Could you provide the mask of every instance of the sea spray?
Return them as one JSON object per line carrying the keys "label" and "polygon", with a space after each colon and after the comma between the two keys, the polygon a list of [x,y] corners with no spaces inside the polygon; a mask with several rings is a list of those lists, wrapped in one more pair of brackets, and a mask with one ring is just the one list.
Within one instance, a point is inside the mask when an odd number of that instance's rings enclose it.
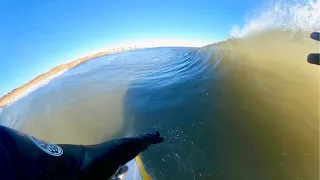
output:
{"label": "sea spray", "polygon": [[308,1],[279,1],[266,6],[266,8],[259,12],[246,18],[244,26],[234,25],[230,32],[231,37],[242,37],[273,29],[290,30],[313,31],[320,31],[320,0],[310,0]]}

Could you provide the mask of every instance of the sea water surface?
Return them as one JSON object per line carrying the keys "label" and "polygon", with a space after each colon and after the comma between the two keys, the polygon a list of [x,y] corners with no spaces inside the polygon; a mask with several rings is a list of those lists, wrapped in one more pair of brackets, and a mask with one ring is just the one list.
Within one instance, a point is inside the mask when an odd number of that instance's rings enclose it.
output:
{"label": "sea water surface", "polygon": [[[116,138],[140,134],[153,129],[160,131],[166,142],[151,147],[140,155],[144,164],[152,179],[191,179],[286,180],[319,180],[319,96],[320,79],[319,66],[308,64],[305,59],[309,53],[319,51],[319,43],[309,39],[310,29],[303,30],[275,28],[253,33],[249,36],[234,37],[220,43],[199,48],[191,47],[171,47],[142,49],[123,52],[96,58],[68,71],[1,110],[0,123],[17,129],[53,143],[92,144]],[[240,34],[248,32],[245,28]]]}

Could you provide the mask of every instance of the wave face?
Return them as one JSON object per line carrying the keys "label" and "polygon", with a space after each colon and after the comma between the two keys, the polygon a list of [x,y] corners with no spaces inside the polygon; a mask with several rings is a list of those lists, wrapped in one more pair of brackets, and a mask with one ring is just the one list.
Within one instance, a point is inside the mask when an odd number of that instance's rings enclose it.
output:
{"label": "wave face", "polygon": [[[298,28],[291,28],[291,21],[283,21],[282,26],[265,26],[261,29],[255,29],[255,18],[227,40],[200,48],[185,48],[177,47],[153,48],[129,51],[96,58],[66,72],[1,110],[0,119],[1,124],[22,130],[35,136],[54,143],[92,144],[111,139],[143,133],[152,129],[160,130],[165,138],[164,144],[153,146],[141,154],[142,160],[153,179],[238,179],[242,180],[271,179],[281,180],[292,179],[319,179],[319,101],[320,81],[319,66],[308,64],[306,58],[309,53],[319,51],[319,44],[309,38],[310,31],[319,28],[315,25],[319,21],[317,14],[319,1],[312,2],[298,6],[288,5],[283,7],[294,9],[302,14],[297,20],[302,19],[303,12],[310,12],[313,18],[310,24],[300,24]],[[277,17],[283,15],[276,11],[270,11]],[[293,21],[290,13],[284,16]]]}

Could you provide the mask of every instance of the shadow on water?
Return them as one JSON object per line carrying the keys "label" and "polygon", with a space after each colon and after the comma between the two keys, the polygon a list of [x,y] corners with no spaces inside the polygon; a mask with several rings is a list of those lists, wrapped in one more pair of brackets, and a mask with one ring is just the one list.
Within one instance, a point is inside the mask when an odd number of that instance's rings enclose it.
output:
{"label": "shadow on water", "polygon": [[[218,85],[211,82],[219,73],[213,74],[213,65],[210,60],[212,48],[198,50],[193,54],[183,58],[173,60],[173,63],[180,64],[179,73],[174,74],[170,77],[156,79],[151,77],[161,77],[161,69],[149,75],[146,80],[135,82],[129,87],[124,99],[124,116],[127,122],[125,128],[127,128],[124,132],[133,131],[132,134],[139,134],[154,129],[159,130],[165,138],[165,143],[150,148],[151,150],[142,153],[142,158],[146,167],[154,179],[186,179],[210,177],[213,169],[220,169],[211,160],[217,158],[215,156],[217,149],[213,143],[216,137],[212,133],[217,126],[213,125],[216,121],[211,117],[217,117],[216,112],[212,110],[212,102],[218,102],[219,87],[211,87]],[[174,76],[183,77],[179,82],[173,82]],[[168,65],[171,67],[176,67],[176,65]],[[215,88],[215,92],[211,91]]]}
{"label": "shadow on water", "polygon": [[[126,94],[124,100],[124,117],[126,120],[124,132],[129,132],[135,134],[140,134],[153,129],[159,130],[165,138],[165,143],[151,147],[149,151],[143,152],[141,156],[146,167],[153,179],[226,179],[235,178],[235,175],[244,175],[244,177],[253,179],[256,177],[268,177],[263,172],[263,167],[250,169],[245,165],[263,164],[263,160],[259,158],[259,152],[252,150],[256,148],[245,129],[243,121],[239,119],[241,112],[236,106],[232,100],[226,84],[220,76],[224,74],[226,66],[218,69],[219,63],[219,56],[213,52],[213,48],[204,50],[211,57],[202,55],[198,56],[192,55],[193,59],[177,63],[185,63],[187,74],[191,76],[178,83],[166,83],[161,81],[170,81],[172,78],[158,80],[167,85],[155,86],[156,82],[150,82],[142,80],[131,85]],[[195,66],[191,66],[187,63],[197,64]],[[191,73],[189,71],[197,71],[197,74]],[[249,162],[242,165],[243,162]]]}

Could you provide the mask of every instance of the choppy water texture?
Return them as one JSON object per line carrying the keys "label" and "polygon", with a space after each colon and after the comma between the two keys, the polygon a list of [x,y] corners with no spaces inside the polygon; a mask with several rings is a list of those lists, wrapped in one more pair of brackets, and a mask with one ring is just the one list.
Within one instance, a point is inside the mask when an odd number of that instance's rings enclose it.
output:
{"label": "choppy water texture", "polygon": [[46,85],[38,89],[4,109],[0,116],[2,124],[13,127],[55,143],[72,143],[91,144],[114,138],[142,133],[151,129],[157,129],[162,133],[166,140],[163,144],[152,147],[141,155],[148,171],[154,179],[280,179],[298,179],[315,180],[319,178],[319,66],[306,63],[306,56],[311,52],[317,52],[319,45],[308,37],[308,33],[289,31],[269,31],[249,38],[231,39],[216,45],[199,48],[154,48],[130,51],[97,58],[66,72]]}

